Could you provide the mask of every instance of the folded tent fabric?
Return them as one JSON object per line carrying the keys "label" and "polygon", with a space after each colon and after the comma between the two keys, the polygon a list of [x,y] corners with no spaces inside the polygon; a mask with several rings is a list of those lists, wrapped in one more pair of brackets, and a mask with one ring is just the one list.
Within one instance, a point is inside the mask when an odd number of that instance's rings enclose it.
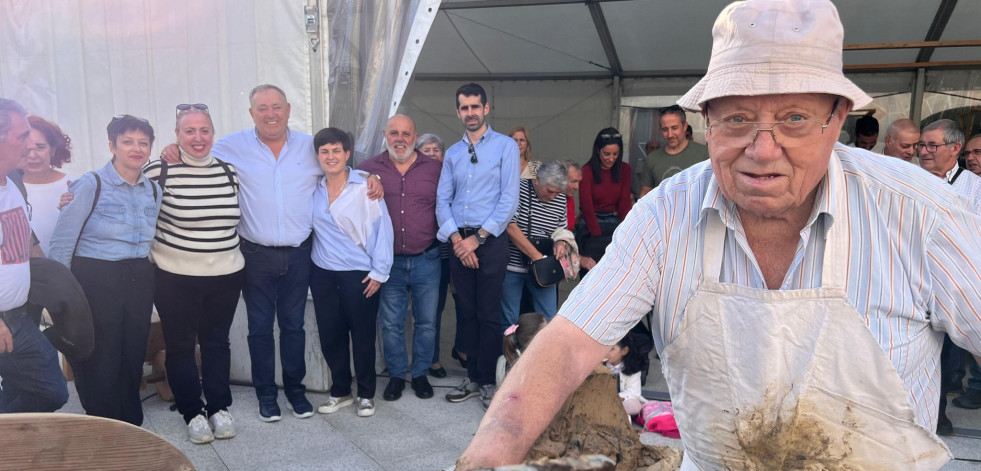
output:
{"label": "folded tent fabric", "polygon": [[32,258],[30,262],[31,266],[31,285],[28,297],[29,310],[32,305],[36,308],[44,308],[49,312],[53,325],[43,332],[54,347],[72,361],[79,361],[88,358],[94,348],[94,335],[92,319],[88,302],[81,287],[69,269],[56,261],[43,258]]}

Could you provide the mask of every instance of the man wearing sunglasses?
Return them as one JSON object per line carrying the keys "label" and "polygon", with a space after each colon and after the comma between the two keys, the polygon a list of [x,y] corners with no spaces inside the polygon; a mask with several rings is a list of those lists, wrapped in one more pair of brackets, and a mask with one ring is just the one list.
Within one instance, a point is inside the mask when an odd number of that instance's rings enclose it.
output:
{"label": "man wearing sunglasses", "polygon": [[461,86],[456,93],[457,114],[465,128],[463,138],[447,150],[438,184],[436,210],[439,241],[450,241],[455,255],[450,257],[450,275],[456,291],[456,313],[468,360],[468,375],[461,385],[445,395],[449,402],[460,402],[479,395],[486,408],[494,397],[496,361],[502,350],[502,288],[508,260],[509,246],[506,228],[517,208],[520,168],[518,147],[513,139],[492,130],[485,120],[490,108],[485,91],[480,85],[471,83]]}
{"label": "man wearing sunglasses", "polygon": [[710,159],[671,177],[636,204],[616,232],[605,256],[574,290],[555,318],[539,333],[510,372],[456,469],[463,470],[520,462],[570,394],[616,343],[648,313],[684,448],[682,470],[751,469],[939,469],[952,455],[935,433],[940,387],[939,355],[944,331],[957,344],[981,354],[981,277],[981,237],[976,236],[981,218],[965,207],[951,186],[905,163],[836,142],[850,109],[866,106],[872,99],[842,74],[843,29],[838,12],[830,0],[746,0],[728,5],[714,24],[712,54],[705,76],[678,101],[685,109],[702,111]]}
{"label": "man wearing sunglasses", "polygon": [[688,136],[687,130],[690,129],[685,112],[678,104],[660,109],[659,125],[661,134],[665,141],[665,146],[656,150],[646,158],[644,168],[641,173],[641,181],[640,198],[645,195],[667,178],[691,166],[708,158],[708,150],[706,146],[692,141]]}

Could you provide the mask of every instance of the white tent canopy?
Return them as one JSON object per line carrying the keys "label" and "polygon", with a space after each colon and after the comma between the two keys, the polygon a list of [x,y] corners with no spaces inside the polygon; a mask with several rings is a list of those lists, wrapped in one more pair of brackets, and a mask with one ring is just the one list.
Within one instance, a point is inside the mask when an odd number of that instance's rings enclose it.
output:
{"label": "white tent canopy", "polygon": [[[655,0],[485,0],[481,1],[447,0],[442,3],[417,67],[416,79],[494,80],[499,79],[518,79],[701,76],[708,64],[711,47],[711,28],[716,17],[729,0],[705,0],[694,2]],[[846,45],[905,42],[979,40],[977,21],[981,16],[981,2],[966,0],[872,0],[854,1],[836,0],[844,27]],[[869,71],[884,64],[961,61],[972,60],[974,68],[981,65],[981,47],[935,49],[919,47],[902,49],[847,51],[844,58],[846,67],[869,66]]]}
{"label": "white tent canopy", "polygon": [[[654,108],[671,104],[705,73],[711,50],[711,26],[728,0],[677,1],[661,0],[447,0],[442,3],[416,67],[415,78],[400,110],[416,119],[419,132],[437,132],[452,144],[463,132],[452,108],[455,88],[471,80],[485,85],[492,101],[491,123],[500,133],[520,124],[530,129],[535,159],[568,158],[587,160],[595,133],[605,126],[618,125],[624,134],[631,134],[630,112],[620,107]],[[922,116],[956,105],[946,100],[930,100],[929,91],[969,92],[967,103],[978,104],[981,60],[981,35],[977,31],[977,19],[981,17],[981,2],[970,0],[834,0],[844,25],[846,47],[872,44],[970,41],[973,47],[928,47],[929,43],[907,48],[846,50],[843,58],[849,77],[874,96],[905,94],[892,101],[878,102],[871,109],[884,125],[897,117],[907,117],[920,102],[909,97],[919,89],[928,92]],[[642,143],[650,134],[649,130],[633,142]]]}

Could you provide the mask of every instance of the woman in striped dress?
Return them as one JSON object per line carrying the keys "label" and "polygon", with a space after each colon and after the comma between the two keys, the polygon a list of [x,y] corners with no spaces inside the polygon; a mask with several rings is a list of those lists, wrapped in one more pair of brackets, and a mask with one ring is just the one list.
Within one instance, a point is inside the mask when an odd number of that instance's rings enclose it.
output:
{"label": "woman in striped dress", "polygon": [[[156,291],[155,300],[166,345],[166,373],[179,411],[188,425],[189,441],[206,444],[216,438],[231,438],[237,433],[228,408],[232,402],[230,387],[230,353],[229,332],[244,282],[244,259],[240,251],[236,228],[240,219],[237,176],[232,166],[211,156],[214,129],[207,105],[178,105],[176,130],[181,162],[173,165],[158,161],[150,162],[144,170],[145,175],[158,183],[162,190],[162,205],[150,254],[156,266]],[[201,375],[199,380],[195,351],[196,340],[201,346]],[[202,388],[205,400],[201,399]]]}

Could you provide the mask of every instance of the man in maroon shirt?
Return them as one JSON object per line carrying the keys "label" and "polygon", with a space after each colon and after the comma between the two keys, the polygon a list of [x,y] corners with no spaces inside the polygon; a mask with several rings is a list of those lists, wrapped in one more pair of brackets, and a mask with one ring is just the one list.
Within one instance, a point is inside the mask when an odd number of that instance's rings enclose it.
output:
{"label": "man in maroon shirt", "polygon": [[[404,389],[406,369],[410,369],[412,387],[417,397],[425,399],[433,396],[433,390],[426,377],[432,359],[436,338],[435,321],[441,266],[435,211],[437,188],[442,167],[442,163],[414,150],[417,137],[413,121],[405,115],[394,115],[388,122],[384,131],[387,150],[363,162],[358,169],[380,175],[388,211],[391,217],[394,231],[394,258],[389,280],[380,288],[379,324],[381,328],[386,367],[391,378],[383,394],[385,401],[399,400]],[[411,369],[408,364],[404,329],[410,293],[412,300],[414,325]]]}

